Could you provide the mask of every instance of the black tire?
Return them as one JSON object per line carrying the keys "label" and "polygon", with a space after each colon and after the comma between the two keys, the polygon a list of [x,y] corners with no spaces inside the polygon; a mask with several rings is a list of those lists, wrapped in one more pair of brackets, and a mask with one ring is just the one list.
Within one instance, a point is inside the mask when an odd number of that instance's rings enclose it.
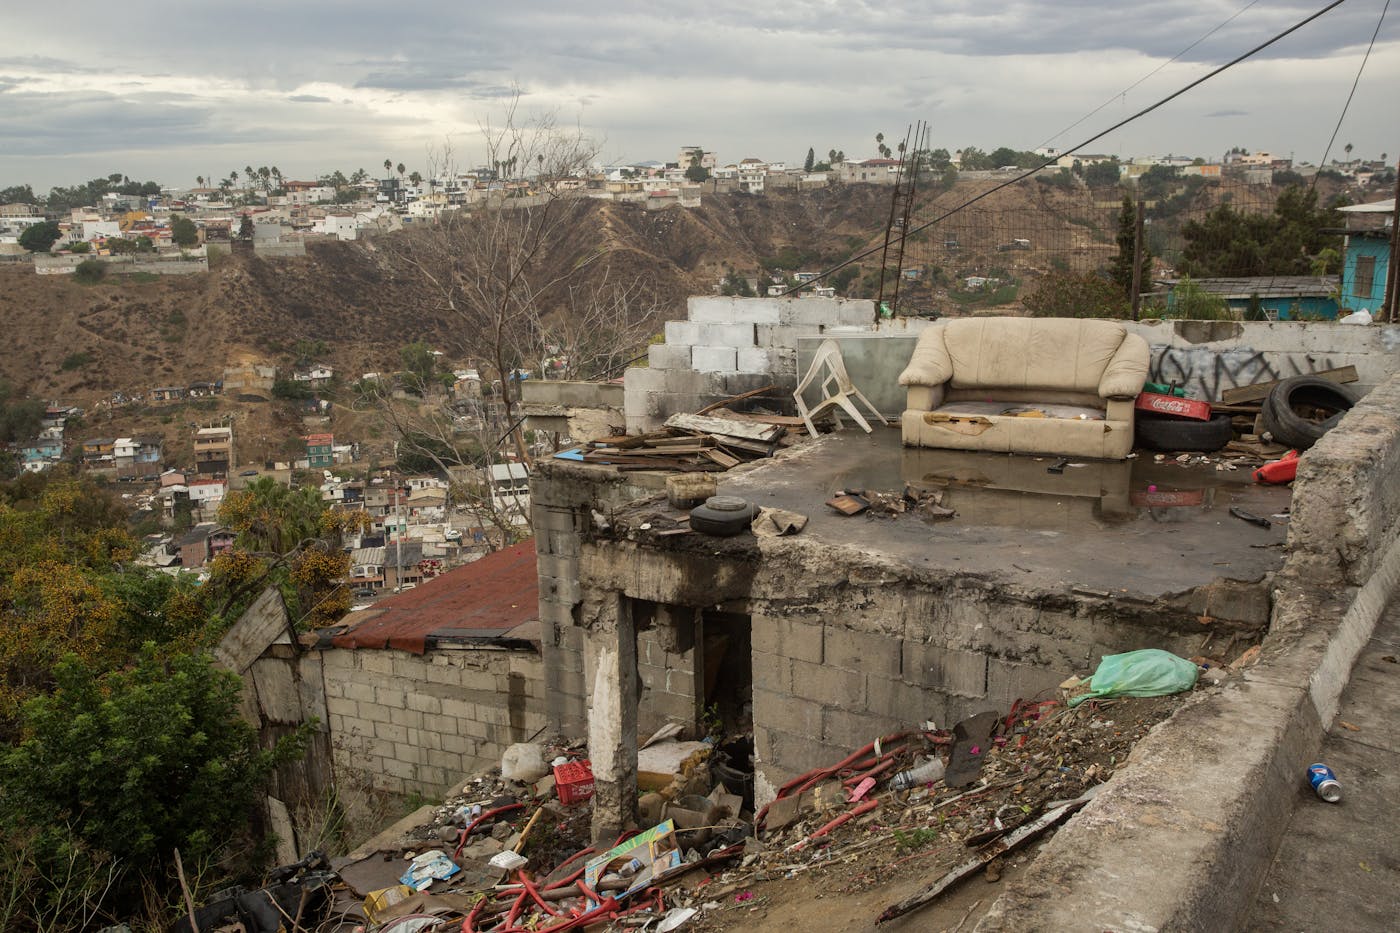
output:
{"label": "black tire", "polygon": [[[1261,407],[1261,426],[1279,443],[1297,449],[1307,449],[1340,420],[1340,415],[1351,409],[1358,400],[1358,396],[1347,387],[1316,376],[1298,376],[1282,381],[1272,389]],[[1300,408],[1324,414],[1320,420],[1313,420],[1303,415]]]}
{"label": "black tire", "polygon": [[1199,452],[1213,452],[1226,446],[1233,438],[1232,420],[1229,414],[1218,414],[1208,421],[1147,416],[1138,413],[1135,423],[1135,446],[1150,450],[1168,452],[1186,451]]}

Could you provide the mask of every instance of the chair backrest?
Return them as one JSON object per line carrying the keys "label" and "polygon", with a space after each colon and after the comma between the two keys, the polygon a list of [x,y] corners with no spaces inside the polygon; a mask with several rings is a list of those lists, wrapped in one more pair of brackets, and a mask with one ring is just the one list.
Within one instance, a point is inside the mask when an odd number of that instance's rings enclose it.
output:
{"label": "chair backrest", "polygon": [[947,321],[943,328],[945,343],[953,368],[952,387],[969,389],[988,388],[1011,388],[1095,392],[1107,366],[1128,333],[1120,322],[1090,319],[972,318]]}

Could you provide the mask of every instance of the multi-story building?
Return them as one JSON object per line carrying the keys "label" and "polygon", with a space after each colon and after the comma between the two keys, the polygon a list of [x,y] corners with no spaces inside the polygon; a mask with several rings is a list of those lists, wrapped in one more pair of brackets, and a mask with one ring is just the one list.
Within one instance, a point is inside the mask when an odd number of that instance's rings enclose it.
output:
{"label": "multi-story building", "polygon": [[233,430],[231,426],[197,428],[194,444],[194,455],[196,472],[201,475],[227,474],[234,461],[233,448]]}

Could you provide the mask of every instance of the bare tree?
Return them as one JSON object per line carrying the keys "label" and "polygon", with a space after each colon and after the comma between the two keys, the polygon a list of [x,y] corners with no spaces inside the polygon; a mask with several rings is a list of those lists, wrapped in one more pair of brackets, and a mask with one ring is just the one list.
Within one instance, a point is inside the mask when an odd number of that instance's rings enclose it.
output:
{"label": "bare tree", "polygon": [[[454,489],[454,500],[504,532],[510,519],[490,484],[490,466],[500,462],[502,444],[513,447],[515,457],[528,465],[531,453],[525,443],[520,406],[520,383],[526,371],[566,378],[597,377],[632,359],[657,327],[659,299],[648,281],[618,272],[606,247],[579,234],[585,215],[595,207],[581,192],[599,148],[578,130],[562,127],[552,118],[518,119],[513,103],[500,126],[482,126],[486,166],[464,209],[444,211],[433,224],[419,225],[376,240],[374,246],[394,272],[415,279],[426,301],[451,332],[445,355],[479,371],[481,397],[444,399],[440,405],[393,397],[392,387],[381,384],[361,402],[379,408],[399,438],[400,448],[429,459],[444,473],[461,475],[454,467],[469,465],[483,471],[486,487]],[[450,142],[429,154],[428,178],[457,178]]]}

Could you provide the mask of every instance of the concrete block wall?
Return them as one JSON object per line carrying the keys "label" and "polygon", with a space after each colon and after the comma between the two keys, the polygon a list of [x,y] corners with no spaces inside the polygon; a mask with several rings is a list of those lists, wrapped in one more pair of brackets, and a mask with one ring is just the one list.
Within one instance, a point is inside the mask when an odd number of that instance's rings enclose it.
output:
{"label": "concrete block wall", "polygon": [[867,300],[815,298],[763,298],[691,297],[687,304],[687,319],[665,323],[665,343],[650,347],[648,367],[629,369],[625,375],[624,411],[628,433],[639,433],[657,429],[671,414],[694,411],[722,398],[748,392],[773,383],[778,389],[762,400],[768,407],[783,411],[793,410],[791,394],[798,380],[797,338],[820,335],[839,328],[847,331],[873,327],[874,304]]}
{"label": "concrete block wall", "polygon": [[515,650],[435,648],[420,656],[403,651],[330,649],[320,652],[334,767],[339,782],[360,782],[386,793],[437,795],[473,772],[497,762],[507,745],[527,740],[547,726],[543,661],[535,652]]}
{"label": "concrete block wall", "polygon": [[664,490],[664,481],[638,474],[619,474],[565,461],[551,460],[539,463],[531,481],[531,503],[539,582],[539,605],[546,684],[547,714],[553,728],[567,735],[581,737],[587,734],[588,680],[585,669],[584,633],[577,625],[576,613],[582,598],[579,582],[579,558],[582,537],[594,527],[593,510],[605,513],[608,509]]}
{"label": "concrete block wall", "polygon": [[1183,598],[1181,605],[1141,607],[1140,612],[1098,597],[1029,600],[975,581],[954,581],[938,587],[889,580],[853,593],[835,593],[795,611],[787,599],[752,600],[752,662],[756,753],[760,763],[760,791],[769,792],[806,770],[837,761],[876,738],[931,720],[943,728],[983,710],[1006,711],[1017,698],[1050,697],[1066,677],[1090,673],[1101,656],[1152,645],[1187,656],[1197,652],[1201,639],[1194,601],[1211,600],[1226,620],[1215,623],[1253,637],[1268,624],[1269,600],[1231,589]]}

